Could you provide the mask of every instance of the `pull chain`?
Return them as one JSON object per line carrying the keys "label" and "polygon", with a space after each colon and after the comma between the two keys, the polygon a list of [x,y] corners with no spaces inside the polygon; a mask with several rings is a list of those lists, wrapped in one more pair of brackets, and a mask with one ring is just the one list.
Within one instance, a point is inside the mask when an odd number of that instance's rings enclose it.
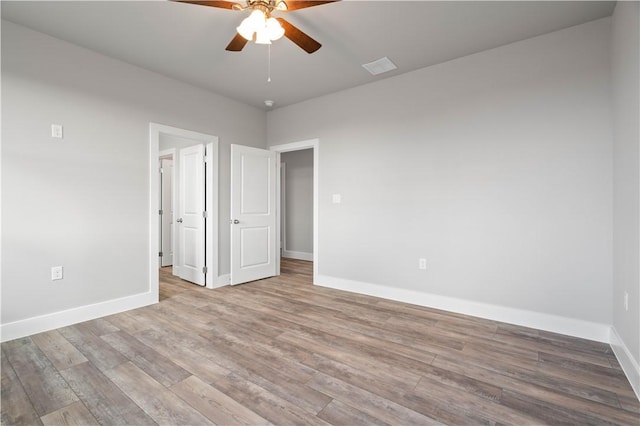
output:
{"label": "pull chain", "polygon": [[268,77],[267,82],[270,83],[271,81],[271,44],[268,44]]}

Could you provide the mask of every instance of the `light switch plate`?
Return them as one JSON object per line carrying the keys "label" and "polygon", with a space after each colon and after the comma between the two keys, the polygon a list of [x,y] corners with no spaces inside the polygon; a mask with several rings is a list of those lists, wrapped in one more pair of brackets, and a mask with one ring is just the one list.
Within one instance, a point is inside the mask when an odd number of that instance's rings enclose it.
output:
{"label": "light switch plate", "polygon": [[341,195],[339,194],[333,194],[332,197],[332,201],[334,204],[338,204],[341,203]]}

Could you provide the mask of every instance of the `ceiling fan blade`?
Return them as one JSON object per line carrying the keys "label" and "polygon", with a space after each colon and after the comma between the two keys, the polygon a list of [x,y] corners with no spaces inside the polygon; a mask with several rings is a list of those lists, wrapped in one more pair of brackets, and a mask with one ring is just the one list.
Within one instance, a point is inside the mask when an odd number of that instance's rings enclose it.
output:
{"label": "ceiling fan blade", "polygon": [[226,48],[227,51],[232,51],[237,52],[242,50],[247,43],[249,41],[240,35],[241,34],[236,33],[236,34]]}
{"label": "ceiling fan blade", "polygon": [[275,19],[277,19],[280,23],[285,31],[285,36],[309,54],[313,53],[319,49],[322,45],[318,42],[305,33],[300,30],[296,27],[283,18],[279,17]]}
{"label": "ceiling fan blade", "polygon": [[284,0],[287,6],[286,11],[291,11],[316,6],[335,2],[340,0],[318,0],[316,1],[312,0],[306,1],[308,0]]}
{"label": "ceiling fan blade", "polygon": [[173,0],[171,1],[183,3],[193,4],[212,7],[228,9],[232,9],[234,4],[237,3],[226,1],[207,1],[187,0]]}

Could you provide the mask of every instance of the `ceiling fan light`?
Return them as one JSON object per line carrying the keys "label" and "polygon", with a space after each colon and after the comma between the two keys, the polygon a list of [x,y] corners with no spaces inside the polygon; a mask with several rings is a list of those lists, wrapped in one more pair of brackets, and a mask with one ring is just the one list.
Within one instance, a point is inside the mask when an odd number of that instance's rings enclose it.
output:
{"label": "ceiling fan light", "polygon": [[259,9],[254,9],[251,13],[245,20],[249,20],[255,27],[264,25],[265,19],[265,15],[263,11]]}
{"label": "ceiling fan light", "polygon": [[280,39],[284,35],[285,31],[277,20],[277,19],[271,17],[266,20],[266,31],[270,39],[270,40],[274,41]]}
{"label": "ceiling fan light", "polygon": [[237,32],[244,38],[249,41],[251,41],[255,32],[253,28],[249,25],[244,24],[246,20],[241,23],[241,25],[236,28]]}
{"label": "ceiling fan light", "polygon": [[265,24],[265,17],[264,13],[260,10],[254,10],[249,16],[242,21],[240,25],[236,29],[239,34],[244,38],[249,41],[253,40],[254,34],[264,28]]}
{"label": "ceiling fan light", "polygon": [[271,38],[270,40],[269,34],[265,27],[264,27],[256,32],[256,36],[255,43],[258,44],[271,44]]}

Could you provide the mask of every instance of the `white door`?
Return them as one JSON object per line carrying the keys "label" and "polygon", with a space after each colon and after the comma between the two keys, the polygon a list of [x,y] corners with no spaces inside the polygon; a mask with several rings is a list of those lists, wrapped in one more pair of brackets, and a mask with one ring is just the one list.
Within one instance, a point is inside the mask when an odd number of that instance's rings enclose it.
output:
{"label": "white door", "polygon": [[277,236],[276,231],[276,152],[238,145],[231,145],[231,284],[235,285],[276,275]]}
{"label": "white door", "polygon": [[172,176],[173,172],[173,159],[164,158],[160,160],[160,180],[161,184],[160,205],[160,243],[161,267],[169,266],[173,264],[172,236],[173,216],[173,187],[172,189],[173,180]]}
{"label": "white door", "polygon": [[205,174],[205,166],[204,161],[205,149],[204,145],[197,145],[179,150],[179,172],[180,176],[179,205],[179,214],[176,222],[180,229],[178,245],[180,263],[179,274],[180,278],[201,285],[205,285]]}

